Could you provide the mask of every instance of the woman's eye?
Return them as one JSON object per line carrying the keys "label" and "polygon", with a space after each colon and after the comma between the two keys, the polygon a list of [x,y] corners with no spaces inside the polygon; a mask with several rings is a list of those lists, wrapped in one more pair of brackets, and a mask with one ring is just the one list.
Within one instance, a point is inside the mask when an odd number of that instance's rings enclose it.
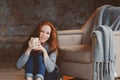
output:
{"label": "woman's eye", "polygon": [[39,31],[42,32],[44,31]]}
{"label": "woman's eye", "polygon": [[49,34],[51,33],[46,33]]}

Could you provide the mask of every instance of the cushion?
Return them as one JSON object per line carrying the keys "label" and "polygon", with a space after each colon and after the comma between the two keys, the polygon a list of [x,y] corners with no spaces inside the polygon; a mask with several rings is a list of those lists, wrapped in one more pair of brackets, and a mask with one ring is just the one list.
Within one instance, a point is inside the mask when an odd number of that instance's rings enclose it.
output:
{"label": "cushion", "polygon": [[90,63],[92,60],[92,49],[91,45],[85,44],[80,44],[80,45],[66,46],[60,47],[61,52],[60,50],[61,60],[62,60],[70,62],[79,63]]}

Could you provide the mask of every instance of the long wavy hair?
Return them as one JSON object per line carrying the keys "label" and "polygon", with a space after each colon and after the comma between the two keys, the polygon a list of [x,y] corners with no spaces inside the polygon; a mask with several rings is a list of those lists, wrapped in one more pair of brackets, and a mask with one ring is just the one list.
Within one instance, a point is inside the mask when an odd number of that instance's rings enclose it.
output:
{"label": "long wavy hair", "polygon": [[29,41],[31,37],[39,37],[39,34],[41,29],[43,25],[49,25],[51,29],[51,33],[49,38],[46,43],[47,43],[50,48],[50,51],[48,52],[49,54],[58,49],[58,44],[57,35],[57,31],[54,25],[49,21],[42,21],[42,23],[41,21],[39,25],[38,25],[30,36],[23,45],[22,48],[21,53],[22,55],[27,48],[28,46],[28,41]]}

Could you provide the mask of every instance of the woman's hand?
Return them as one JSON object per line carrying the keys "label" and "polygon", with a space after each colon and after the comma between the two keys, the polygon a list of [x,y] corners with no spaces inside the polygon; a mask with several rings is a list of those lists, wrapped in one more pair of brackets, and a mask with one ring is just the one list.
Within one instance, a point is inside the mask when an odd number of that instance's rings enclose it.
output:
{"label": "woman's hand", "polygon": [[32,48],[33,50],[35,46],[34,39],[32,36],[28,42],[28,49],[32,50]]}
{"label": "woman's hand", "polygon": [[40,39],[39,41],[39,38],[34,38],[32,36],[28,43],[29,48],[34,50],[38,50],[43,51],[46,49],[41,45]]}
{"label": "woman's hand", "polygon": [[41,45],[37,45],[39,46],[34,50],[39,50],[43,52],[44,58],[48,58],[48,54],[46,49]]}
{"label": "woman's hand", "polygon": [[44,52],[42,53],[46,52],[46,49],[40,44],[38,44],[34,50],[38,50]]}
{"label": "woman's hand", "polygon": [[34,50],[34,43],[33,38],[32,36],[28,42],[28,47],[25,52],[26,55],[30,55],[30,53],[32,50],[33,48]]}
{"label": "woman's hand", "polygon": [[28,48],[31,52],[32,49],[37,51],[38,50],[44,52],[42,53],[46,53],[47,52],[45,48],[44,48],[42,44],[41,46],[40,40],[35,41],[35,38],[31,37],[31,38],[28,42]]}

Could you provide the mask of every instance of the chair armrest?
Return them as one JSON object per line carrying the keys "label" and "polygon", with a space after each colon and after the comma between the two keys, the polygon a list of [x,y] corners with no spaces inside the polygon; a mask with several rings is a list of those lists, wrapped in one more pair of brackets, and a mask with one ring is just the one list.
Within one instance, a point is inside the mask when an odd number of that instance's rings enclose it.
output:
{"label": "chair armrest", "polygon": [[114,31],[113,34],[114,32],[114,36],[120,36],[120,31]]}
{"label": "chair armrest", "polygon": [[60,47],[63,46],[67,46],[76,45],[80,45],[78,44],[82,43],[83,30],[82,32],[82,30],[60,30],[62,31],[57,31],[58,35],[58,42]]}
{"label": "chair armrest", "polygon": [[116,79],[118,77],[120,77],[120,67],[119,69],[120,65],[120,31],[114,31],[114,44],[116,57],[116,61],[115,64],[116,62],[115,66],[115,70],[116,76],[115,74]]}
{"label": "chair armrest", "polygon": [[[117,41],[119,42],[120,38],[120,31],[115,31],[113,32],[114,36],[114,42],[118,42]],[[97,39],[95,34],[93,34],[92,36],[92,40],[93,50],[96,43]]]}
{"label": "chair armrest", "polygon": [[73,34],[83,34],[83,30],[77,30],[79,29],[75,30],[63,30],[57,31],[58,35],[62,35]]}

